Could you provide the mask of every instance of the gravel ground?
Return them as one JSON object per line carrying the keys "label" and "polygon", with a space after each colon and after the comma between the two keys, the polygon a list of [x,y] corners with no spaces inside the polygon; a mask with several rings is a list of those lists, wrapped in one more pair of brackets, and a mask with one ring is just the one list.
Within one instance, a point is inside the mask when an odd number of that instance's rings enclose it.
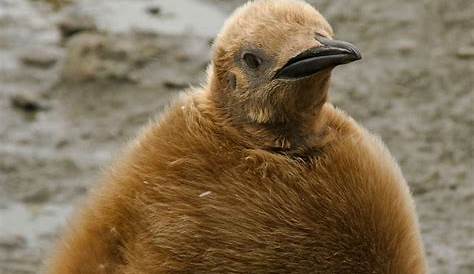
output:
{"label": "gravel ground", "polygon": [[[122,0],[118,1],[80,0],[57,11],[43,1],[22,0],[0,0],[0,274],[38,273],[58,233],[73,209],[81,200],[110,161],[150,118],[160,113],[171,98],[188,86],[202,82],[209,55],[209,44],[228,13],[245,1],[200,0],[186,1]],[[474,159],[474,114],[473,110],[474,82],[474,1],[470,0],[318,0],[313,2],[333,25],[338,37],[352,42],[362,49],[364,61],[335,70],[331,100],[368,128],[382,137],[400,164],[415,196],[430,267],[432,273],[474,274]],[[196,22],[189,21],[189,11],[207,16],[194,16]]]}

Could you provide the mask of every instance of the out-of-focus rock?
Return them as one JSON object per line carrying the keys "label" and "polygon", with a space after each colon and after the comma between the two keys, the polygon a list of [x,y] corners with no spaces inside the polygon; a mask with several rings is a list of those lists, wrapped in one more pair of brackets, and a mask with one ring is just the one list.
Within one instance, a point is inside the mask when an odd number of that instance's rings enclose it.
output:
{"label": "out-of-focus rock", "polygon": [[190,61],[191,57],[187,54],[180,52],[181,53],[177,53],[175,56],[176,61],[180,62],[181,63],[187,62]]}
{"label": "out-of-focus rock", "polygon": [[50,191],[48,189],[44,188],[37,191],[35,191],[31,193],[26,194],[23,198],[22,201],[28,203],[42,203],[46,202],[50,199],[51,195]]}
{"label": "out-of-focus rock", "polygon": [[72,8],[70,11],[64,13],[64,14],[58,23],[58,26],[62,36],[63,40],[66,40],[75,35],[82,32],[89,31],[96,31],[97,27],[94,19],[87,15],[80,13]]}
{"label": "out-of-focus rock", "polygon": [[395,49],[401,53],[404,54],[409,54],[413,52],[417,47],[417,45],[416,41],[409,39],[401,39],[397,41],[396,41],[394,45]]}
{"label": "out-of-focus rock", "polygon": [[50,4],[54,9],[55,11],[59,10],[64,7],[68,5],[72,4],[73,0],[46,0],[46,2]]}
{"label": "out-of-focus rock", "polygon": [[163,82],[163,86],[169,89],[173,89],[177,90],[184,89],[190,86],[189,85],[187,82],[183,81],[170,80],[166,80]]}
{"label": "out-of-focus rock", "polygon": [[462,47],[457,50],[456,55],[459,59],[469,59],[474,58],[474,47]]}
{"label": "out-of-focus rock", "polygon": [[59,58],[59,54],[55,51],[45,48],[27,48],[24,52],[20,54],[20,59],[23,64],[34,67],[43,68],[48,68],[56,64]]}
{"label": "out-of-focus rock", "polygon": [[1,235],[0,238],[0,247],[8,249],[14,249],[21,248],[26,246],[26,238],[20,235]]}
{"label": "out-of-focus rock", "polygon": [[69,40],[67,44],[67,54],[62,75],[63,79],[73,81],[83,81],[104,80],[108,79],[135,82],[134,71],[141,67],[147,62],[152,60],[160,51],[156,41],[156,37],[139,36],[131,34],[117,35],[85,32],[77,35]]}
{"label": "out-of-focus rock", "polygon": [[35,112],[43,110],[46,110],[47,108],[42,102],[41,104],[40,98],[37,97],[31,94],[25,93],[20,93],[22,94],[17,94],[11,97],[10,102],[11,100],[11,105],[15,108],[21,110],[25,112]]}
{"label": "out-of-focus rock", "polygon": [[160,7],[158,6],[151,6],[147,8],[147,12],[150,14],[155,16],[160,15],[162,11]]}

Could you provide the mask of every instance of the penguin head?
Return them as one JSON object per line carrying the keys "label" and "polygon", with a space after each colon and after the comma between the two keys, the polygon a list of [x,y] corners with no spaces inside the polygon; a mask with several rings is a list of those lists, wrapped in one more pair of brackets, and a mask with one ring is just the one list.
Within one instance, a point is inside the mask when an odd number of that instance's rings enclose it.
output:
{"label": "penguin head", "polygon": [[209,80],[213,95],[232,116],[243,122],[262,124],[286,123],[299,121],[302,115],[312,114],[325,102],[331,70],[338,65],[349,63],[361,58],[359,51],[356,47],[346,42],[334,40],[332,28],[322,15],[309,4],[298,0],[259,0],[248,3],[236,10],[226,23],[214,43],[212,63],[210,69]]}

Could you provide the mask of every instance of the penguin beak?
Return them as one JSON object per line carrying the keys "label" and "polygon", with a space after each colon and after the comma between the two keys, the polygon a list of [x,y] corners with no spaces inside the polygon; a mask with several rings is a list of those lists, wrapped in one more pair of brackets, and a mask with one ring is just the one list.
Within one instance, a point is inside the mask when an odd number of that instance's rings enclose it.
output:
{"label": "penguin beak", "polygon": [[285,80],[297,79],[309,76],[328,68],[332,68],[336,66],[353,62],[361,59],[362,58],[359,50],[353,45],[347,42],[329,39],[324,37],[318,36],[317,39],[322,45],[317,47],[311,48],[290,59],[275,75],[275,79],[287,79]]}

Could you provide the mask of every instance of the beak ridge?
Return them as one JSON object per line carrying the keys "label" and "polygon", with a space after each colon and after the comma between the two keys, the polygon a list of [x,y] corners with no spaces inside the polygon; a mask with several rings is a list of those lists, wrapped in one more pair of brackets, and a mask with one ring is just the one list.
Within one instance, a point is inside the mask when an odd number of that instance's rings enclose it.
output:
{"label": "beak ridge", "polygon": [[324,37],[318,36],[317,39],[322,45],[305,51],[292,58],[276,73],[275,78],[278,79],[297,79],[312,75],[322,70],[344,64],[350,63],[362,59],[359,49],[350,43],[343,41],[329,39]]}

